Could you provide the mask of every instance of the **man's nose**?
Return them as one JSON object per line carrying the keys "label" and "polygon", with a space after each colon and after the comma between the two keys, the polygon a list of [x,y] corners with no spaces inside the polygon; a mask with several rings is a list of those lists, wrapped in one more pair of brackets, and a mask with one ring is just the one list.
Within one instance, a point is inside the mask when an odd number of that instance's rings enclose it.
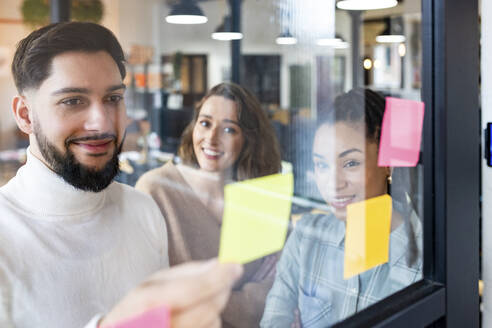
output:
{"label": "man's nose", "polygon": [[94,102],[88,109],[88,111],[85,123],[85,129],[89,131],[94,131],[103,132],[112,131],[114,130],[113,124],[115,119],[111,113],[111,109],[107,108],[102,102]]}

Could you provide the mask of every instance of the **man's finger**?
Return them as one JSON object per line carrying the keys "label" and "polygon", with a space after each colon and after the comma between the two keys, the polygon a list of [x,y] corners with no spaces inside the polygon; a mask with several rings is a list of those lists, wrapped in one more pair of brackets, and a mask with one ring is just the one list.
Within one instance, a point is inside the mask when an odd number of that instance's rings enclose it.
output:
{"label": "man's finger", "polygon": [[217,259],[212,259],[207,261],[203,262],[196,261],[184,263],[176,266],[158,271],[149,277],[146,281],[149,282],[158,281],[159,283],[166,280],[174,280],[183,278],[188,277],[195,277],[199,275],[203,274],[214,268],[218,263]]}
{"label": "man's finger", "polygon": [[172,312],[172,327],[188,328],[207,328],[213,326],[213,323],[218,320],[220,324],[220,315],[228,300],[230,293],[228,290],[219,294],[210,300],[178,312]]}
{"label": "man's finger", "polygon": [[[179,311],[206,301],[231,288],[234,283],[242,274],[242,266],[235,264],[222,264],[217,263],[209,265],[207,270],[202,270],[193,265],[185,268],[179,268],[179,275],[174,276],[176,272],[171,272],[174,278],[168,281],[168,277],[164,273],[157,278],[152,278],[150,282],[143,283],[143,287],[147,288],[148,298],[156,300],[156,306],[164,293],[166,295],[164,304],[173,310]],[[195,274],[190,274],[189,270],[193,271]],[[168,270],[173,271],[176,266]]]}

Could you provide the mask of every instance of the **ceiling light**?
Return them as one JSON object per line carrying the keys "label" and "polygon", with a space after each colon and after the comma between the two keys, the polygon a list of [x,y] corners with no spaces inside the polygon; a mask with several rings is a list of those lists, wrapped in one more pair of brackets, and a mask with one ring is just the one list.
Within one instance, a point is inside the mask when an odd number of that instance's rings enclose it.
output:
{"label": "ceiling light", "polygon": [[239,32],[216,32],[212,33],[212,38],[216,40],[225,41],[235,40],[239,40],[243,38],[243,34]]}
{"label": "ceiling light", "polygon": [[394,7],[398,4],[398,0],[342,0],[337,3],[337,8],[345,10],[372,10],[389,8]]}
{"label": "ceiling light", "polygon": [[406,41],[406,37],[402,35],[380,35],[376,37],[376,41],[380,43],[401,43]]}
{"label": "ceiling light", "polygon": [[239,40],[243,38],[243,34],[240,32],[236,32],[232,31],[232,27],[231,20],[230,16],[225,16],[222,23],[218,26],[214,33],[212,33],[212,38],[216,40],[225,41],[235,40]]}
{"label": "ceiling light", "polygon": [[333,46],[335,47],[332,48],[339,49],[345,49],[349,48],[349,43],[344,41],[343,41]]}
{"label": "ceiling light", "polygon": [[276,43],[280,45],[293,45],[297,43],[297,38],[293,37],[289,31],[288,31],[281,33],[276,39]]}
{"label": "ceiling light", "polygon": [[398,50],[400,57],[404,57],[406,54],[406,45],[403,43],[402,43],[398,46]]}
{"label": "ceiling light", "polygon": [[316,41],[316,44],[320,46],[333,46],[343,41],[339,38],[321,38]]}
{"label": "ceiling light", "polygon": [[192,0],[182,0],[178,3],[173,5],[171,8],[170,14],[165,18],[167,23],[176,24],[200,24],[207,23],[208,19],[198,5]]}
{"label": "ceiling light", "polygon": [[345,49],[349,47],[349,43],[345,41],[341,37],[337,35],[335,38],[321,38],[316,41],[316,45],[330,47],[337,49]]}
{"label": "ceiling light", "polygon": [[382,33],[375,38],[378,43],[402,43],[406,41],[406,37],[403,34],[403,21],[401,17],[394,18],[393,20],[388,17],[385,21],[386,26]]}

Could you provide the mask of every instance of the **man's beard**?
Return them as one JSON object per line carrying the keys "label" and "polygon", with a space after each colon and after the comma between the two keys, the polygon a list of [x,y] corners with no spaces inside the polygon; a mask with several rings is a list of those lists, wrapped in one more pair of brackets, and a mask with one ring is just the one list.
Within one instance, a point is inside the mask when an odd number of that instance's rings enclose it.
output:
{"label": "man's beard", "polygon": [[80,163],[75,157],[74,153],[69,149],[69,145],[73,142],[69,138],[65,142],[65,154],[61,153],[47,138],[42,132],[39,126],[36,126],[34,131],[40,151],[44,158],[49,164],[52,170],[64,179],[68,183],[77,188],[86,191],[99,192],[105,189],[113,180],[119,172],[119,163],[118,156],[122,150],[123,140],[118,147],[116,136],[108,134],[99,135],[80,139],[89,140],[95,140],[104,138],[113,137],[115,145],[115,150],[113,156],[105,165],[102,169],[98,170],[90,168]]}

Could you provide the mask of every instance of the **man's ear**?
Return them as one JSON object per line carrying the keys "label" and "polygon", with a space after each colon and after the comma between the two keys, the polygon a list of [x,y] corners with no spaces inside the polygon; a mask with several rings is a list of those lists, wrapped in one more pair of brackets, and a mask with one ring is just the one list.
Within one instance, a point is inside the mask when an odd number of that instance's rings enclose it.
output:
{"label": "man's ear", "polygon": [[32,113],[29,109],[26,98],[22,95],[18,95],[13,98],[12,105],[13,114],[17,124],[20,130],[27,134],[33,133]]}

